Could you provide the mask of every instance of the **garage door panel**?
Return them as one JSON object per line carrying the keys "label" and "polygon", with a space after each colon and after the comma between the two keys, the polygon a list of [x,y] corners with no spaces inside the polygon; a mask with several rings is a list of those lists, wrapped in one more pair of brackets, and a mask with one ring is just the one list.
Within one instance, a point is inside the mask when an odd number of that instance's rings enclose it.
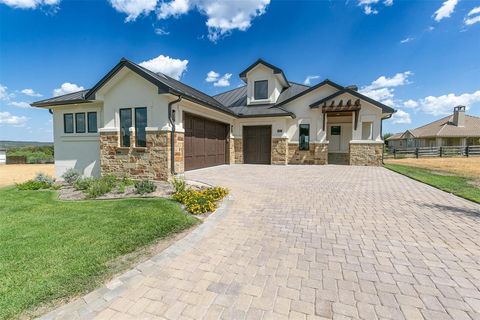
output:
{"label": "garage door panel", "polygon": [[[226,163],[226,146],[227,142],[225,132],[228,125],[203,118],[190,115],[186,115],[185,118],[185,170],[189,170],[212,166],[218,165]],[[189,128],[190,124],[193,128]]]}

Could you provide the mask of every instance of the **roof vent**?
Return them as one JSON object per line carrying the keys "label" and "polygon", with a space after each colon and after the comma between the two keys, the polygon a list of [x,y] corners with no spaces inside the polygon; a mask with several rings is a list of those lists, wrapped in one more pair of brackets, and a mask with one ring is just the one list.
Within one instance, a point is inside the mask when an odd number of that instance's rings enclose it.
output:
{"label": "roof vent", "polygon": [[347,89],[355,91],[358,91],[358,86],[356,85],[350,85],[346,87]]}

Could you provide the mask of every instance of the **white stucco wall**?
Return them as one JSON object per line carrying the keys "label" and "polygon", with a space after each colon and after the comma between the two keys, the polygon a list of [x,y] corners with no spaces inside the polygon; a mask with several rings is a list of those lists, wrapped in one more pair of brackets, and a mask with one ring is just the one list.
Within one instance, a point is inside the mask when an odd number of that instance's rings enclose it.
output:
{"label": "white stucco wall", "polygon": [[2,149],[0,149],[0,165],[6,164],[6,150]]}
{"label": "white stucco wall", "polygon": [[[276,76],[271,69],[261,64],[259,64],[254,68],[247,73],[247,104],[262,104],[275,103],[279,96],[283,88],[280,82]],[[268,99],[262,100],[254,100],[254,85],[255,81],[260,81],[263,80],[268,80]]]}
{"label": "white stucco wall", "polygon": [[91,112],[97,112],[97,128],[101,127],[103,115],[101,104],[83,104],[52,107],[53,113],[54,148],[55,168],[55,176],[59,178],[68,168],[74,168],[86,176],[100,176],[100,158],[99,133],[64,133],[64,119],[63,115],[66,113]]}

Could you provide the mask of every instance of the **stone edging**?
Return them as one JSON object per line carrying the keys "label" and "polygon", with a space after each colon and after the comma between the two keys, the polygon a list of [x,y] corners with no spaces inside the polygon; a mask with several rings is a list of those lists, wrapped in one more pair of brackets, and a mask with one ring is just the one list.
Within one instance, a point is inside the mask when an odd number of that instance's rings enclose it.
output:
{"label": "stone edging", "polygon": [[234,200],[233,196],[230,195],[220,203],[219,208],[190,233],[167,248],[158,254],[143,262],[137,265],[132,269],[113,279],[102,287],[95,290],[85,295],[42,316],[38,319],[48,320],[60,318],[65,318],[68,314],[68,318],[77,319],[81,318],[86,319],[94,317],[97,313],[105,308],[107,304],[150,274],[157,272],[164,265],[193,247],[222,220],[226,217],[229,212],[229,208]]}

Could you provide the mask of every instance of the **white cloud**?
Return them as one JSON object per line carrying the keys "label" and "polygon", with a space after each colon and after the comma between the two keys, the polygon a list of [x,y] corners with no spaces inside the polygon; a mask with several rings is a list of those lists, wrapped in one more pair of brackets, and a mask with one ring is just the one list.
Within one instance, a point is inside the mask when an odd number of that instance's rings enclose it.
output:
{"label": "white cloud", "polygon": [[306,77],[303,83],[306,85],[310,85],[312,80],[315,80],[321,77],[317,75],[310,75]]}
{"label": "white cloud", "polygon": [[154,29],[155,34],[160,35],[168,35],[171,33],[162,28],[157,27],[157,28]]}
{"label": "white cloud", "polygon": [[20,108],[30,108],[30,104],[28,103],[23,101],[19,102],[13,101],[14,102],[10,102],[9,105]]}
{"label": "white cloud", "polygon": [[414,74],[410,71],[404,71],[406,72],[398,73],[391,77],[381,76],[372,82],[371,84],[360,89],[359,92],[371,98],[389,106],[393,107],[396,103],[395,104],[394,88],[400,86],[406,85],[410,83],[408,78]]}
{"label": "white cloud", "polygon": [[458,0],[446,0],[442,5],[434,14],[434,19],[438,22],[445,18],[449,18],[454,11],[455,8],[458,2]]}
{"label": "white cloud", "polygon": [[134,21],[142,14],[147,15],[151,12],[154,11],[157,4],[157,0],[109,0],[114,9],[120,12],[127,14],[125,21],[127,22]]}
{"label": "white cloud", "polygon": [[157,16],[160,19],[166,19],[173,16],[173,17],[177,17],[188,12],[191,8],[191,4],[189,0],[173,0],[169,2],[162,2],[158,11]]}
{"label": "white cloud", "polygon": [[422,99],[418,100],[418,108],[425,113],[435,116],[443,115],[447,115],[452,113],[454,107],[460,105],[464,105],[468,108],[473,104],[480,102],[480,90],[472,93],[465,93],[458,95],[452,93],[444,95],[438,96],[428,96]]}
{"label": "white cloud", "polygon": [[187,69],[188,60],[183,60],[172,58],[168,56],[159,55],[158,57],[148,60],[144,61],[138,64],[156,73],[160,72],[169,76],[177,80],[179,80]]}
{"label": "white cloud", "polygon": [[232,75],[231,73],[226,73],[214,83],[215,88],[216,87],[225,87],[230,86],[230,81],[229,81]]}
{"label": "white cloud", "polygon": [[35,97],[40,97],[43,95],[41,94],[36,92],[32,89],[29,88],[21,90],[21,94],[22,93],[28,96]]}
{"label": "white cloud", "polygon": [[399,42],[402,44],[404,44],[412,41],[415,39],[412,37],[408,37],[403,39]]}
{"label": "white cloud", "polygon": [[0,112],[0,125],[9,125],[18,126],[16,127],[24,126],[28,120],[28,118],[24,116],[17,116],[13,115],[8,112]]}
{"label": "white cloud", "polygon": [[54,6],[58,5],[61,1],[62,0],[0,0],[0,3],[2,3],[13,8],[24,9],[36,9],[37,7],[44,6]]}
{"label": "white cloud", "polygon": [[480,22],[480,6],[472,9],[467,15],[464,20],[464,23],[467,25],[472,25]]}
{"label": "white cloud", "polygon": [[0,100],[6,99],[8,95],[7,94],[7,89],[8,89],[7,87],[0,84]]}
{"label": "white cloud", "polygon": [[415,108],[419,106],[417,105],[419,105],[417,101],[410,99],[404,102],[403,103],[404,107],[409,108]]}
{"label": "white cloud", "polygon": [[[380,1],[381,0],[358,0],[358,6],[361,6],[363,9],[365,14],[368,15],[374,14],[372,15],[378,14],[378,10],[374,7],[379,5]],[[392,6],[393,4],[393,0],[384,0],[383,3],[386,6]]]}
{"label": "white cloud", "polygon": [[84,88],[83,86],[79,86],[75,84],[67,82],[64,82],[60,87],[53,90],[53,95],[54,97],[64,95],[70,93],[77,92],[85,89]]}
{"label": "white cloud", "polygon": [[207,77],[206,77],[205,81],[209,82],[213,82],[217,81],[217,80],[220,75],[220,74],[212,70],[207,73]]}
{"label": "white cloud", "polygon": [[231,1],[221,0],[223,1],[213,0],[173,0],[161,4],[157,14],[158,19],[166,19],[172,17],[178,17],[186,13],[194,8],[207,17],[206,25],[208,28],[208,39],[215,42],[221,38],[228,35],[234,30],[246,31],[251,25],[251,21],[255,18],[264,14],[271,0],[251,0]]}
{"label": "white cloud", "polygon": [[409,124],[412,122],[411,119],[410,114],[402,110],[397,110],[397,112],[393,114],[391,119],[394,124]]}
{"label": "white cloud", "polygon": [[213,82],[214,87],[225,87],[230,86],[230,79],[232,75],[231,73],[226,73],[221,77],[220,78],[220,74],[212,70],[207,73],[207,76],[205,80],[207,82]]}

